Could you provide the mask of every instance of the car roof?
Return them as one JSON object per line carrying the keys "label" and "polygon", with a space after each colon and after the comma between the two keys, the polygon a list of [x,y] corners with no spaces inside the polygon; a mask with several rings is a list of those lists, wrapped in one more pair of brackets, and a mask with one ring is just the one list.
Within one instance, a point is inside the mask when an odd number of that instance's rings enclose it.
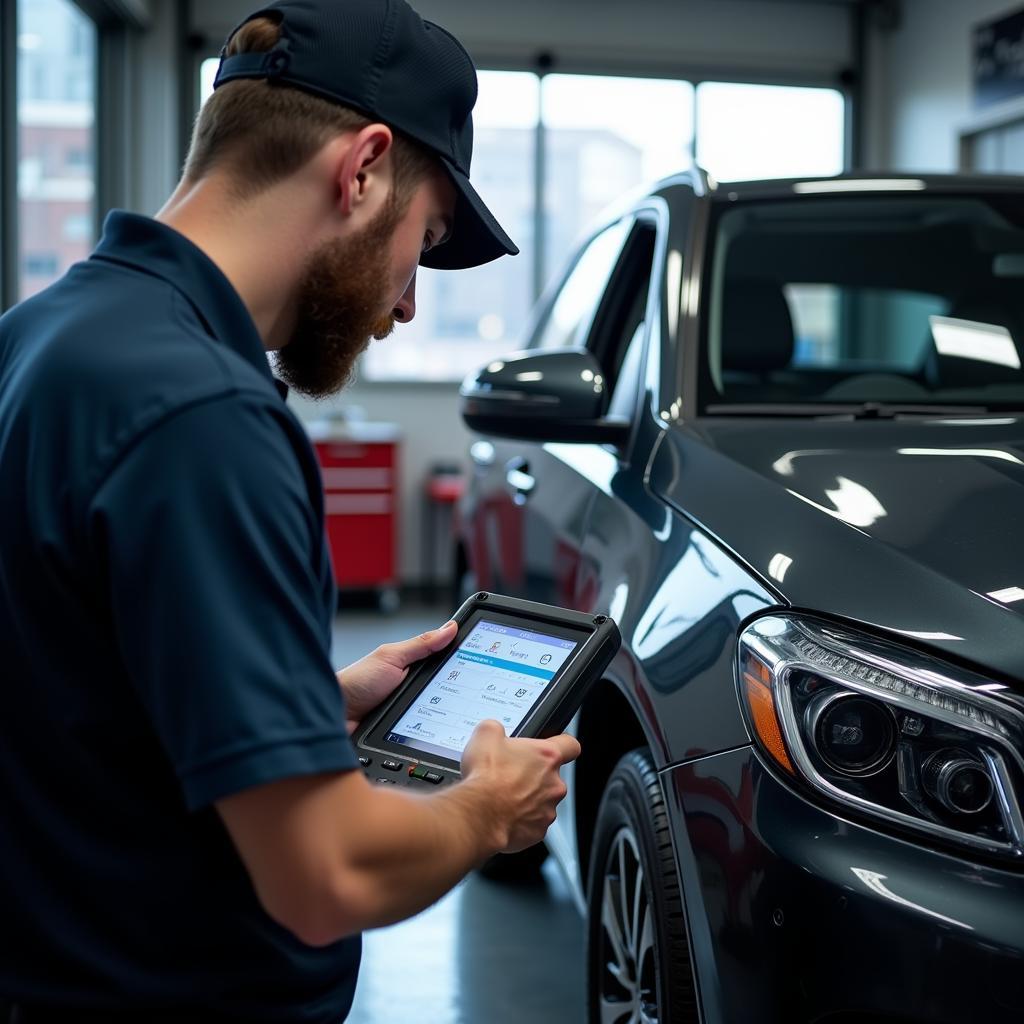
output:
{"label": "car roof", "polygon": [[949,193],[1024,192],[1024,176],[981,174],[920,174],[893,172],[863,172],[829,176],[814,176],[759,180],[716,182],[700,168],[692,168],[662,179],[649,191],[654,195],[682,185],[692,188],[699,194],[706,194],[712,202],[733,202],[752,199],[779,199],[805,195],[840,195],[849,196],[866,194]]}
{"label": "car roof", "polygon": [[641,184],[621,195],[592,220],[579,240],[593,237],[595,231],[634,211],[657,196],[672,202],[671,194],[682,188],[714,204],[733,204],[740,201],[793,199],[804,197],[840,196],[846,198],[876,195],[973,195],[999,193],[1024,195],[1024,175],[964,174],[920,174],[893,172],[865,172],[826,176],[717,182],[700,166],[692,165],[652,183]]}

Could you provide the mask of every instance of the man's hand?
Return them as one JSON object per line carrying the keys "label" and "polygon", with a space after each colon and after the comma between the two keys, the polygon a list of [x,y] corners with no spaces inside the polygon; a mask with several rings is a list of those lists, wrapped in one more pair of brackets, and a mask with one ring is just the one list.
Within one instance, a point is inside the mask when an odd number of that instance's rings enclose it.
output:
{"label": "man's hand", "polygon": [[509,853],[520,851],[539,842],[555,819],[555,808],[566,793],[566,786],[559,774],[560,767],[580,756],[580,744],[574,736],[564,734],[545,739],[507,738],[501,725],[496,720],[484,720],[475,729],[464,751],[461,764],[464,786],[481,787],[487,796],[487,804],[495,830],[495,844],[499,851]]}
{"label": "man's hand", "polygon": [[365,716],[389,696],[406,677],[409,666],[444,648],[456,636],[457,626],[453,619],[441,627],[405,641],[381,645],[375,651],[336,673],[345,698],[349,732],[354,731]]}

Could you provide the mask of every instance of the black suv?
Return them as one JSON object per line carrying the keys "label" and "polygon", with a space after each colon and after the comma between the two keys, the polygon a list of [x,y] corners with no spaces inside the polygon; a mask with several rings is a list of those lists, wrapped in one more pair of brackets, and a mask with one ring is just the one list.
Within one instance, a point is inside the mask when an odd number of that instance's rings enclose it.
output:
{"label": "black suv", "polygon": [[1024,1021],[1024,196],[1024,180],[986,177],[863,177],[716,185],[695,171],[668,179],[602,221],[537,310],[526,350],[491,363],[463,385],[463,416],[482,437],[472,446],[473,481],[460,513],[458,570],[466,585],[614,616],[624,647],[573,723],[584,747],[548,846],[565,870],[587,915],[590,1019],[596,1024],[656,1022],[979,1022]]}

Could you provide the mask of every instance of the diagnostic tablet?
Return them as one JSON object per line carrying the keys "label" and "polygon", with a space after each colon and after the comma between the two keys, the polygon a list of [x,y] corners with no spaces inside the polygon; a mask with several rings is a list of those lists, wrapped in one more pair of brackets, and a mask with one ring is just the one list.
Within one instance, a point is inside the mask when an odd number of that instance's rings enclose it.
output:
{"label": "diagnostic tablet", "polygon": [[499,721],[509,736],[547,737],[561,732],[579,707],[589,687],[598,680],[622,644],[616,624],[605,615],[590,615],[534,602],[480,592],[468,600],[453,617],[460,627],[451,645],[410,669],[408,678],[380,710],[369,716],[353,737],[365,773],[373,782],[432,787],[458,778],[462,753],[476,725],[485,718]]}

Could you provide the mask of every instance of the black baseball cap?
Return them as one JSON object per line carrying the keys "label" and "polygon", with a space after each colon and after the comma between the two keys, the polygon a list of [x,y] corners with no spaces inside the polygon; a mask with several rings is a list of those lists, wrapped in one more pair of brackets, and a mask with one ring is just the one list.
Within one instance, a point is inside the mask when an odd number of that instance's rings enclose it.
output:
{"label": "black baseball cap", "polygon": [[422,256],[421,265],[441,269],[457,269],[477,266],[519,251],[473,188],[469,179],[473,139],[472,110],[477,98],[477,78],[472,60],[459,42],[445,29],[420,17],[404,0],[279,0],[247,17],[234,31],[257,17],[270,17],[281,25],[281,39],[270,51],[226,56],[223,49],[214,88],[237,79],[263,79],[291,86],[344,105],[395,128],[435,152],[456,188],[457,200],[451,237]]}

